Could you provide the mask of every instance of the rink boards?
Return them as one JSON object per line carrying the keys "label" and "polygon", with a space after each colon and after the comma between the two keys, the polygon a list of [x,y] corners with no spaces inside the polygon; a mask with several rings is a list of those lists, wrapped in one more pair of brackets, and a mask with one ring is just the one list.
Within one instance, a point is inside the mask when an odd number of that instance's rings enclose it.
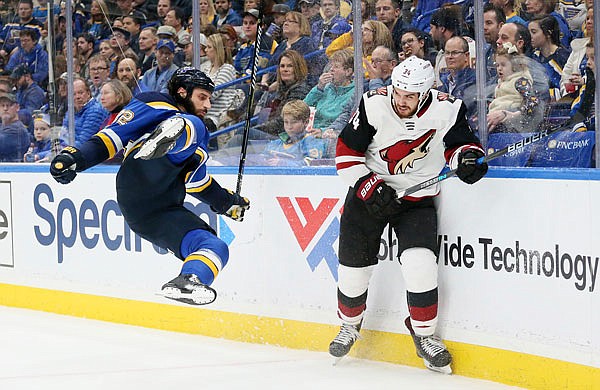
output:
{"label": "rink boards", "polygon": [[[337,332],[336,297],[338,226],[346,188],[331,168],[290,171],[246,168],[242,191],[253,203],[243,224],[224,219],[190,198],[188,206],[210,223],[222,239],[230,244],[230,261],[213,286],[220,293],[215,304],[202,308],[172,303],[155,294],[162,284],[179,273],[180,261],[132,233],[121,216],[114,191],[115,167],[101,167],[81,175],[68,187],[54,182],[43,165],[4,165],[0,167],[0,304],[244,341],[324,351]],[[599,211],[600,177],[595,171],[525,171],[493,169],[485,179],[471,187],[453,178],[445,181],[439,202],[440,228],[440,333],[454,355],[454,373],[531,388],[600,389],[600,298],[600,244]],[[422,367],[402,321],[407,315],[404,286],[397,259],[396,243],[386,231],[382,237],[378,266],[372,279],[362,340],[355,346],[354,356]],[[222,185],[235,189],[238,169],[216,167],[211,170]]]}

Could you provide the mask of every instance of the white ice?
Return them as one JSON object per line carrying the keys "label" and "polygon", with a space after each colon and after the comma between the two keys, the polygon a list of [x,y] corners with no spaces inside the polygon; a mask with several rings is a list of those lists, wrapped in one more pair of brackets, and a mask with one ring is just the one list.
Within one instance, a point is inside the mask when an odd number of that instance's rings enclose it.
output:
{"label": "white ice", "polygon": [[208,389],[212,390],[295,389],[370,389],[429,389],[436,390],[453,389],[470,390],[515,389],[505,385],[453,375],[448,376],[416,368],[350,358],[343,359],[337,366],[332,366],[333,360],[327,353],[295,350],[263,345],[242,343],[193,335],[170,332],[0,306],[0,389],[50,390],[55,389],[149,390]]}

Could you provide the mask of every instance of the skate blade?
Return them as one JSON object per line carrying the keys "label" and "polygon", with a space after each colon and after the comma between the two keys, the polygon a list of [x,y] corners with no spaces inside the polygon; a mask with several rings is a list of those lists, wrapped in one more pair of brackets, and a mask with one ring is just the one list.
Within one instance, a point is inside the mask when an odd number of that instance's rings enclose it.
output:
{"label": "skate blade", "polygon": [[177,117],[169,119],[169,121],[160,125],[148,138],[142,145],[134,156],[135,160],[140,158],[147,160],[161,157],[168,153],[174,146],[176,140],[183,132],[185,128],[185,122],[183,118]]}
{"label": "skate blade", "polygon": [[343,356],[337,357],[336,356],[332,365],[335,366],[336,366],[344,359],[345,355]]}
{"label": "skate blade", "polygon": [[178,301],[184,303],[192,305],[204,305],[209,304],[215,301],[216,297],[216,291],[211,288],[207,287],[200,289],[195,290],[190,293],[182,293],[179,289],[172,287],[167,287],[158,292],[157,294],[166,298]]}
{"label": "skate blade", "polygon": [[451,375],[452,374],[452,370],[450,365],[448,365],[441,367],[437,367],[430,364],[427,360],[423,359],[425,366],[430,370],[447,375]]}

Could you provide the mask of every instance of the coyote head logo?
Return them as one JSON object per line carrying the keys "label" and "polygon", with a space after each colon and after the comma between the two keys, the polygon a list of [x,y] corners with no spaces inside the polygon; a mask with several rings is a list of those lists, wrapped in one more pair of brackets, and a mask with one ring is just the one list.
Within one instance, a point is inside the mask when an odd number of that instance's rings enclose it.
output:
{"label": "coyote head logo", "polygon": [[432,129],[420,137],[414,140],[402,140],[384,149],[380,150],[380,156],[388,165],[388,171],[392,174],[405,173],[408,168],[412,168],[415,161],[423,158],[428,154],[429,150],[428,146],[434,136],[436,131]]}

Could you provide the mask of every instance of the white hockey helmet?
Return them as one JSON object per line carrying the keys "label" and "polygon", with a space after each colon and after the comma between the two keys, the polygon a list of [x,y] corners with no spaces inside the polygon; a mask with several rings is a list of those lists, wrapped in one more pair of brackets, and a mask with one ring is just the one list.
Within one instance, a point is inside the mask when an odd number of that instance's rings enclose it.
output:
{"label": "white hockey helmet", "polygon": [[429,61],[421,59],[415,56],[411,56],[395,67],[392,72],[391,78],[393,87],[409,92],[419,93],[419,107],[423,104],[430,89],[433,87],[435,79],[435,75],[433,67]]}

